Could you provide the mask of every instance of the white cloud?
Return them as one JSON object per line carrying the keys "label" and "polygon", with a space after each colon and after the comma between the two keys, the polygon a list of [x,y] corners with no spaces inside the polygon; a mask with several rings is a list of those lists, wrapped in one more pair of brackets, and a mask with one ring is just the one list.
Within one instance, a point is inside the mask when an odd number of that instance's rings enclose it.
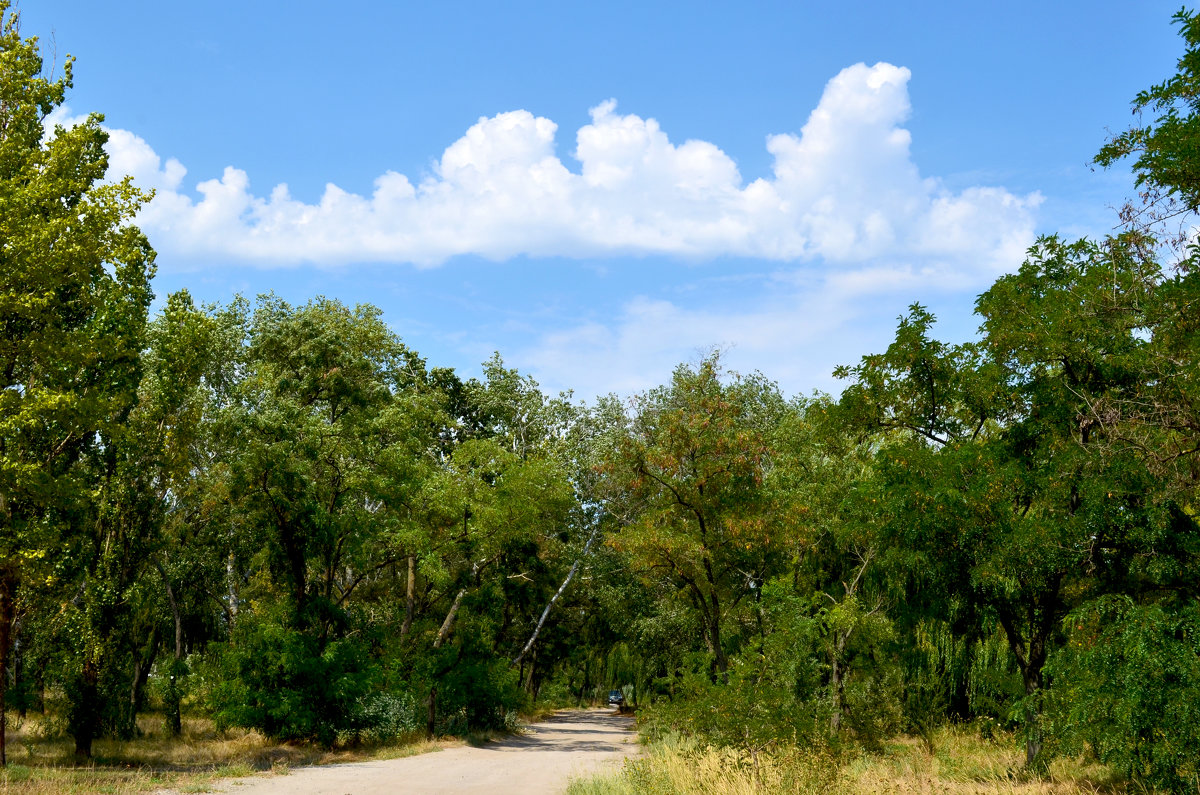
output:
{"label": "white cloud", "polygon": [[666,381],[676,363],[696,360],[713,348],[723,349],[727,365],[742,372],[759,370],[778,380],[789,393],[835,387],[829,375],[835,365],[856,359],[863,343],[855,328],[865,310],[860,301],[827,285],[798,286],[767,281],[758,286],[759,297],[748,305],[697,307],[674,301],[634,296],[613,319],[587,321],[571,327],[543,334],[525,349],[514,351],[511,360],[531,373],[551,392],[570,387],[583,397],[610,392],[626,396]]}
{"label": "white cloud", "polygon": [[1032,238],[1038,195],[1017,196],[999,188],[982,187],[953,192],[919,173],[909,153],[907,69],[882,64],[850,66],[828,82],[820,102],[799,134],[772,135],[765,142],[775,161],[770,176],[745,182],[732,158],[712,143],[691,140],[675,145],[654,119],[619,114],[612,99],[591,109],[591,122],[577,131],[572,169],[556,153],[557,124],[521,109],[481,119],[445,151],[430,176],[414,184],[407,176],[389,171],[378,178],[369,197],[349,193],[330,183],[315,205],[293,199],[283,183],[264,195],[254,193],[248,174],[231,166],[220,177],[185,186],[186,169],[176,159],[162,160],[144,140],[124,130],[113,130],[109,146],[114,170],[132,174],[141,185],[156,188],[156,197],[137,220],[160,253],[160,263],[208,259],[265,266],[298,264],[337,265],[366,261],[437,265],[460,253],[502,260],[520,254],[535,256],[671,255],[690,259],[735,256],[782,261],[820,259],[849,273],[846,286],[889,263],[889,277],[977,284],[1014,265]]}
{"label": "white cloud", "polygon": [[624,397],[666,382],[677,363],[695,361],[714,348],[722,350],[726,366],[740,372],[760,371],[778,382],[787,395],[806,394],[815,389],[836,393],[845,385],[831,376],[837,364],[856,364],[865,353],[882,352],[892,341],[898,319],[915,300],[931,306],[940,319],[934,334],[954,342],[969,338],[979,322],[956,284],[939,282],[931,269],[883,265],[821,275],[806,271],[777,272],[742,287],[740,300],[722,300],[720,285],[705,280],[698,291],[718,298],[699,306],[687,295],[677,295],[668,300],[637,295],[625,301],[617,312],[544,332],[507,351],[506,359],[531,374],[551,393],[569,388],[582,398],[613,392]]}

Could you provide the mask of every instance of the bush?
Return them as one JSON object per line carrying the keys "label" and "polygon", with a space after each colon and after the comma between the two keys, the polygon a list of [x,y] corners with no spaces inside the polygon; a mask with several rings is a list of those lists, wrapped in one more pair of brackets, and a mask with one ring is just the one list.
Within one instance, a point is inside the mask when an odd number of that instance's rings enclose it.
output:
{"label": "bush", "polygon": [[706,745],[738,748],[748,752],[757,752],[775,745],[817,739],[828,719],[828,708],[824,700],[797,700],[794,683],[769,666],[765,657],[751,654],[731,659],[726,681],[714,681],[710,674],[707,655],[696,655],[691,661],[693,667],[676,681],[674,697],[669,701],[661,700],[643,712],[643,730],[653,739],[677,733],[694,738]]}
{"label": "bush", "polygon": [[436,733],[459,735],[474,731],[509,730],[516,728],[517,714],[528,704],[528,697],[519,685],[518,672],[511,667],[506,659],[489,659],[481,656],[466,660],[438,679],[438,701],[439,715]]}
{"label": "bush", "polygon": [[1195,792],[1200,780],[1200,605],[1193,601],[1174,611],[1159,605],[1138,605],[1127,597],[1107,597],[1071,614],[1066,621],[1070,640],[1065,649],[1049,661],[1046,668],[1055,685],[1046,692],[1045,732],[1050,753],[1073,754],[1088,745],[1104,763],[1114,766],[1138,783],[1173,792]]}
{"label": "bush", "polygon": [[388,741],[422,730],[421,706],[410,693],[373,692],[366,695],[360,699],[352,716],[353,734],[358,737],[379,742]]}
{"label": "bush", "polygon": [[340,733],[357,731],[361,725],[362,706],[375,677],[375,668],[365,647],[351,639],[334,640],[322,646],[316,638],[269,618],[247,614],[241,619],[229,643],[216,648],[209,700],[215,720],[220,727],[236,726],[256,729],[269,737],[282,740],[311,739],[330,745]]}

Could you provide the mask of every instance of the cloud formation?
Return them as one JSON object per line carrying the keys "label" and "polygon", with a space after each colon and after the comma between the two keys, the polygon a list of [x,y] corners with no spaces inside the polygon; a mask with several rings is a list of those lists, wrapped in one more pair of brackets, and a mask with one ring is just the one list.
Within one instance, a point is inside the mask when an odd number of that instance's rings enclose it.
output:
{"label": "cloud formation", "polygon": [[160,253],[160,261],[205,259],[264,266],[390,262],[435,266],[461,253],[501,260],[517,255],[583,257],[663,254],[692,260],[731,256],[780,261],[820,259],[832,266],[844,265],[847,280],[975,284],[1015,265],[1032,239],[1038,195],[1017,196],[994,186],[948,191],[938,180],[922,177],[910,157],[908,69],[883,63],[848,67],[831,80],[800,134],[769,135],[765,145],[774,159],[770,176],[745,182],[734,160],[713,143],[693,140],[674,144],[654,119],[619,113],[612,99],[591,109],[591,122],[577,131],[572,169],[556,153],[557,124],[520,109],[481,119],[445,150],[428,177],[416,182],[391,170],[376,179],[370,196],[355,195],[329,183],[317,204],[298,201],[282,183],[265,195],[254,194],[247,173],[230,165],[220,177],[185,185],[186,169],[176,159],[163,160],[146,141],[125,130],[111,130],[111,173],[128,173],[157,194],[137,219]]}

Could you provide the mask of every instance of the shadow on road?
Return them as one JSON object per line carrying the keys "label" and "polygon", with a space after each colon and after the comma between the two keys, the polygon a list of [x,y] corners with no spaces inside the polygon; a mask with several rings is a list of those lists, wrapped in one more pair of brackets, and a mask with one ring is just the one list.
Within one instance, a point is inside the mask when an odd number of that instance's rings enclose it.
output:
{"label": "shadow on road", "polygon": [[566,711],[558,713],[544,721],[532,725],[525,734],[511,736],[482,746],[482,750],[505,752],[512,751],[558,753],[589,752],[618,752],[629,749],[629,743],[634,742],[634,721],[632,716],[597,710],[593,711]]}

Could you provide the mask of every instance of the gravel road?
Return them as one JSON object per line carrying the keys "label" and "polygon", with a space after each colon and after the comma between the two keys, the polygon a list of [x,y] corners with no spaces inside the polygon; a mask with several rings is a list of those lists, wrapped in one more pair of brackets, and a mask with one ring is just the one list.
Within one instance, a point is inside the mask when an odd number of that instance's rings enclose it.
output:
{"label": "gravel road", "polygon": [[607,765],[616,767],[626,756],[638,752],[632,718],[615,714],[611,709],[562,710],[546,721],[531,725],[526,733],[476,747],[457,747],[412,757],[390,760],[297,768],[284,775],[237,779],[221,785],[220,792],[242,795],[390,795],[397,793],[432,794],[486,793],[490,795],[547,795],[564,791],[570,779]]}

